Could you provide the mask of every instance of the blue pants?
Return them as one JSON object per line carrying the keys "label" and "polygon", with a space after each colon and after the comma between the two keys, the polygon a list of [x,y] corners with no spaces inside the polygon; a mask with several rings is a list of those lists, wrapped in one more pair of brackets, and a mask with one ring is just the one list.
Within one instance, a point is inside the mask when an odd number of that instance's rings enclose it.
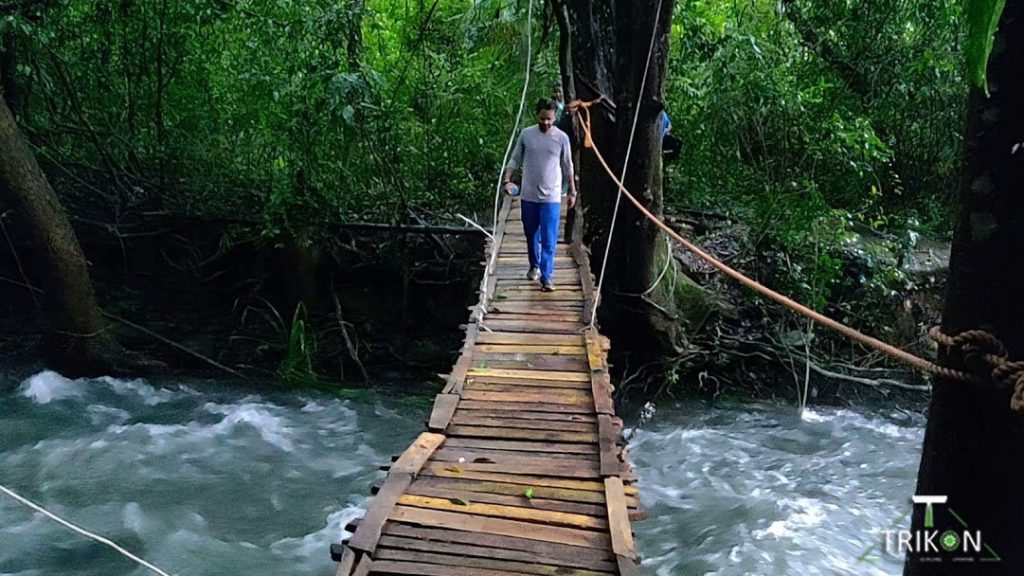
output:
{"label": "blue pants", "polygon": [[551,281],[554,269],[555,248],[557,241],[561,205],[557,202],[545,203],[533,202],[523,200],[521,204],[522,222],[527,242],[529,263],[531,267],[539,268],[542,281]]}

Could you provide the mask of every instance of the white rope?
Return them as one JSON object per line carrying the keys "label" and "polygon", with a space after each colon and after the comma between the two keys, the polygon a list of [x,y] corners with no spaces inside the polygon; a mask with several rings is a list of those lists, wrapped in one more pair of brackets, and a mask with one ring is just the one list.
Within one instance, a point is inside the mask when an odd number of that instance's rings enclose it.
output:
{"label": "white rope", "polygon": [[601,267],[601,271],[596,289],[596,297],[589,325],[592,329],[595,326],[597,311],[606,271],[607,263],[620,204],[625,180],[641,106],[658,29],[662,4],[662,0],[659,0],[654,22],[649,48],[636,105],[634,111],[634,116],[624,161],[618,190]]}
{"label": "white rope", "polygon": [[81,535],[112,548],[119,553],[156,574],[163,576],[171,576],[157,567],[134,555],[110,540],[79,527],[65,520],[46,510],[40,506],[28,500],[0,484],[0,490],[24,505],[46,516],[64,526]]}
{"label": "white rope", "polygon": [[[527,45],[527,56],[525,77],[518,110],[516,118],[502,162],[495,191],[492,232],[490,236],[493,239],[497,232],[499,207],[502,191],[502,184],[507,163],[518,134],[530,82],[532,63],[532,22],[533,0],[529,0],[526,35]],[[484,302],[487,296],[487,286],[490,275],[495,264],[497,253],[499,247],[492,244],[491,253],[481,281],[480,302]],[[482,320],[486,312],[486,307],[482,305],[478,308],[480,313],[478,320]]]}
{"label": "white rope", "polygon": [[[657,278],[652,284],[651,286],[641,293],[625,293],[616,291],[615,294],[623,296],[639,297],[641,298],[646,296],[652,292],[660,283],[668,271],[673,259],[671,239],[666,234],[665,238],[667,251],[666,256],[665,265]],[[674,283],[669,291],[670,293],[674,291]]]}
{"label": "white rope", "polygon": [[456,214],[456,216],[480,231],[484,234],[493,242],[494,240],[494,236],[491,232],[487,230],[471,219],[461,214]]}

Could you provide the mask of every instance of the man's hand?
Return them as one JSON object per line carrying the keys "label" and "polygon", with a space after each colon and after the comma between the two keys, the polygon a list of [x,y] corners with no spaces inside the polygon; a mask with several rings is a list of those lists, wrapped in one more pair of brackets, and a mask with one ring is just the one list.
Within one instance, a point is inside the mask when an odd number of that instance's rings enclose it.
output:
{"label": "man's hand", "polygon": [[508,194],[512,194],[514,190],[516,185],[512,182],[510,181],[506,181],[503,186],[503,190]]}
{"label": "man's hand", "polygon": [[568,209],[573,209],[576,203],[577,198],[577,194],[575,191],[571,191],[568,195],[568,199],[567,204]]}

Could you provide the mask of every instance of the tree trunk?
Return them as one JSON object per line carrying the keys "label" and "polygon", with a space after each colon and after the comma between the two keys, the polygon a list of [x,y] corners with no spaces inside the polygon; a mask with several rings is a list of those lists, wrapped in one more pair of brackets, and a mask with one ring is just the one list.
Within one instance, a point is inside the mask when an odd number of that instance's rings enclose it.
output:
{"label": "tree trunk", "polygon": [[0,192],[15,212],[19,228],[27,233],[33,245],[45,292],[44,305],[51,332],[47,348],[51,360],[58,369],[70,376],[110,372],[120,350],[112,336],[107,332],[95,300],[86,261],[68,219],[55,194],[38,165],[27,143],[20,133],[13,117],[4,100],[0,97]]}
{"label": "tree trunk", "polygon": [[[978,88],[971,88],[966,121],[964,162],[960,186],[960,205],[951,258],[950,273],[942,328],[949,336],[971,329],[985,329],[1005,343],[1010,360],[1024,360],[1024,300],[1021,296],[1020,273],[1024,266],[1024,194],[1020,194],[1024,176],[1024,107],[1024,78],[1017,67],[1024,58],[1024,2],[1010,0],[1006,4],[989,65],[990,99]],[[941,531],[948,527],[960,531],[959,522],[940,515],[940,510],[953,510],[972,531],[981,530],[983,542],[1002,560],[997,563],[954,565],[944,553],[943,563],[923,562],[925,554],[907,555],[906,575],[969,573],[1024,574],[1024,496],[1019,489],[1024,483],[1024,461],[1019,457],[1024,436],[1024,416],[1010,412],[1008,392],[940,380],[934,384],[918,479],[917,495],[948,495],[948,505],[935,505],[933,526]],[[920,531],[924,526],[925,506],[916,505],[911,529]],[[956,368],[956,358],[944,358]],[[976,556],[989,557],[989,549]]]}
{"label": "tree trunk", "polygon": [[[566,3],[570,22],[573,84],[578,98],[589,101],[605,95],[613,104],[591,108],[593,139],[613,171],[620,177],[635,114],[639,114],[624,185],[656,216],[662,215],[662,185],[661,142],[657,121],[663,107],[663,96],[668,57],[668,37],[675,0],[663,0],[659,15],[655,0],[571,0]],[[667,255],[662,233],[623,197],[617,217],[602,290],[602,325],[611,335],[628,333],[637,351],[667,351],[675,340],[678,322],[670,316],[675,307],[669,294],[657,307],[637,297],[655,283]],[[612,220],[617,188],[590,150],[582,150],[580,165],[580,192],[586,215],[584,238],[593,251],[591,262],[599,274]],[[653,33],[654,45],[646,82],[640,91]]]}

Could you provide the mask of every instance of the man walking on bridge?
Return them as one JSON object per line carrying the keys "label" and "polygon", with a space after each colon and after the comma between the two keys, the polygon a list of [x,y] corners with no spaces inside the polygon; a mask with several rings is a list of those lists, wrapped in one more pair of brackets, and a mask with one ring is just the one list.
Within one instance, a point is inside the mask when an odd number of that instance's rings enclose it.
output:
{"label": "man walking on bridge", "polygon": [[568,134],[554,126],[558,105],[551,99],[540,99],[536,105],[537,124],[524,129],[520,135],[509,163],[505,168],[504,181],[505,190],[511,192],[514,188],[512,177],[517,169],[522,169],[521,196],[522,222],[526,238],[528,257],[530,268],[526,278],[532,280],[540,279],[542,291],[555,291],[553,279],[555,248],[557,242],[563,182],[568,182],[568,208],[573,208],[577,196]]}

